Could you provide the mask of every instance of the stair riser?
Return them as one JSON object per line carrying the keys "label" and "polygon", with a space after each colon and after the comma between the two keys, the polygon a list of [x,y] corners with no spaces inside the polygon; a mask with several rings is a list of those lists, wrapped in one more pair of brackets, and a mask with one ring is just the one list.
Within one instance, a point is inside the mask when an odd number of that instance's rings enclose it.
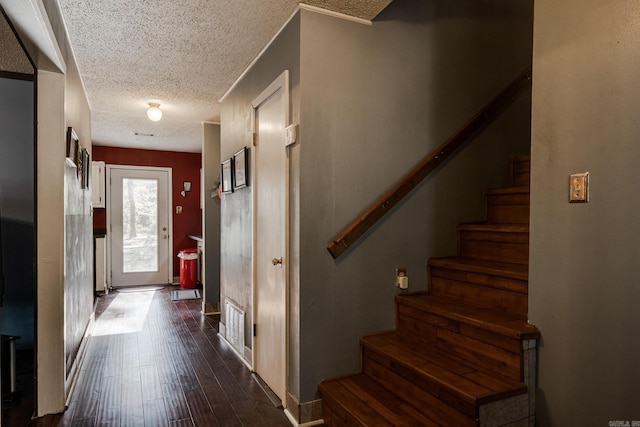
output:
{"label": "stair riser", "polygon": [[397,308],[396,327],[400,333],[445,351],[463,360],[472,361],[474,365],[487,369],[498,374],[521,382],[522,373],[520,360],[521,348],[521,343],[519,339],[507,337],[435,315],[426,313],[417,309],[399,304]]}
{"label": "stair riser", "polygon": [[487,344],[482,341],[474,340],[459,334],[455,334],[444,330],[437,331],[437,348],[447,351],[456,356],[495,373],[517,381],[522,381],[521,355],[508,352],[503,349]]}
{"label": "stair riser", "polygon": [[486,195],[487,221],[493,223],[508,223],[529,224],[529,210],[530,200],[529,193],[517,192],[512,193],[489,193]]}
{"label": "stair riser", "polygon": [[363,349],[363,372],[386,388],[402,396],[408,403],[424,412],[426,416],[442,425],[469,426],[477,426],[475,420],[477,416],[476,410],[473,406],[460,401],[435,385],[427,383],[419,378],[412,377],[410,372],[399,373],[397,370],[403,371],[397,367],[391,367],[389,361],[366,349]]}
{"label": "stair riser", "polygon": [[359,426],[366,427],[366,423],[362,422],[356,418],[344,407],[344,403],[333,398],[330,394],[322,393],[323,415],[323,419],[325,424],[332,427],[346,427]]}
{"label": "stair riser", "polygon": [[497,206],[501,205],[510,206],[529,206],[530,202],[530,192],[525,192],[521,189],[515,189],[513,190],[497,190],[489,191],[486,195],[486,202],[488,206]]}
{"label": "stair riser", "polygon": [[[427,418],[420,410],[413,407],[396,394],[395,390],[391,391],[367,376],[358,374],[354,375],[348,375],[339,379],[324,381],[320,387],[320,392],[323,399],[324,420],[326,425],[345,425],[354,426],[367,425],[405,427],[441,427],[441,425]],[[382,417],[386,422],[382,421]]]}
{"label": "stair riser", "polygon": [[494,274],[486,274],[445,267],[433,266],[429,265],[429,275],[430,279],[439,278],[460,282],[464,282],[473,285],[493,288],[527,295],[528,291],[528,281],[526,280],[509,277],[501,276]]}
{"label": "stair riser", "polygon": [[519,293],[488,287],[437,277],[431,277],[430,288],[433,294],[461,302],[476,307],[489,309],[520,317],[526,317],[528,308],[527,294]]}
{"label": "stair riser", "polygon": [[518,338],[501,335],[497,333],[481,329],[472,325],[445,318],[419,309],[401,304],[398,304],[396,308],[396,329],[405,335],[420,340],[425,343],[433,346],[437,345],[437,336],[438,330],[444,330],[456,334],[460,334],[474,340],[478,340],[499,348],[511,353],[518,354],[521,349],[521,340]]}
{"label": "stair riser", "polygon": [[461,256],[490,261],[506,262],[523,265],[528,264],[528,233],[518,232],[505,233],[488,231],[480,231],[460,230],[459,235],[459,251]]}
{"label": "stair riser", "polygon": [[530,212],[529,206],[515,205],[487,205],[487,222],[499,224],[528,224]]}
{"label": "stair riser", "polygon": [[530,159],[524,159],[520,160],[511,162],[511,170],[512,186],[515,187],[529,186],[530,178]]}

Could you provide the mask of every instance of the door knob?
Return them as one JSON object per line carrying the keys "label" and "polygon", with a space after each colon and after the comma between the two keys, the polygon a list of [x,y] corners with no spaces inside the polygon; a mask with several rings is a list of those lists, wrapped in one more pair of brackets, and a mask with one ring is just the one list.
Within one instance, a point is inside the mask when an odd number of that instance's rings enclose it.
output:
{"label": "door knob", "polygon": [[274,258],[272,261],[273,266],[282,265],[282,257],[278,258]]}

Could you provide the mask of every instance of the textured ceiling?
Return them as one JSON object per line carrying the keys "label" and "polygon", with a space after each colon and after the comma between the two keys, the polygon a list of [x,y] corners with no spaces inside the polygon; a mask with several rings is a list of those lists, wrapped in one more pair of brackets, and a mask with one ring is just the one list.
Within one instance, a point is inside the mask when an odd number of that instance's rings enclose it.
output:
{"label": "textured ceiling", "polygon": [[[219,121],[219,100],[297,8],[299,0],[113,0],[105,2],[81,0],[58,0],[92,110],[92,135],[94,144],[179,151],[201,151],[202,121]],[[372,0],[328,1],[314,0],[306,3],[370,20],[392,0]],[[159,102],[164,113],[161,122],[151,122],[145,117],[148,102]]]}
{"label": "textured ceiling", "polygon": [[33,74],[34,71],[27,57],[12,31],[3,14],[0,14],[0,52],[3,52],[0,56],[0,71],[4,71],[27,74]]}

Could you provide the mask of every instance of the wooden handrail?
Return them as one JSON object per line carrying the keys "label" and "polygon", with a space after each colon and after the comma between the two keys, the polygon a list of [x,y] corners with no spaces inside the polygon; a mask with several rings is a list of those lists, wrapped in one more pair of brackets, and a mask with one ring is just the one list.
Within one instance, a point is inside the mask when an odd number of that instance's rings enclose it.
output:
{"label": "wooden handrail", "polygon": [[524,71],[441,145],[424,159],[364,213],[328,244],[327,249],[335,259],[347,249],[405,196],[454,152],[472,135],[487,125],[497,114],[505,109],[520,93],[526,87],[530,86],[531,80],[531,65]]}

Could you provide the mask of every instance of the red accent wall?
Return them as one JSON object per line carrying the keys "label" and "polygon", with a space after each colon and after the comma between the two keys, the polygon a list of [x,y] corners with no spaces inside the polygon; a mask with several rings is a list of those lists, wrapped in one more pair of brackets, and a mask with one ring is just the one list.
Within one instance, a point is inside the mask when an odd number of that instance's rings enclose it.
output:
{"label": "red accent wall", "polygon": [[[101,146],[93,145],[92,150],[93,160],[103,161],[108,165],[121,165],[167,167],[172,168],[173,232],[173,276],[179,275],[179,260],[177,256],[178,252],[184,248],[196,248],[196,242],[186,236],[190,234],[202,235],[202,218],[200,206],[200,181],[201,153],[195,153],[134,149]],[[106,208],[94,208],[94,229],[106,229]],[[180,193],[183,188],[183,181],[190,181],[192,185],[191,191],[184,198]],[[178,205],[183,207],[182,214],[177,215],[174,208]]]}

